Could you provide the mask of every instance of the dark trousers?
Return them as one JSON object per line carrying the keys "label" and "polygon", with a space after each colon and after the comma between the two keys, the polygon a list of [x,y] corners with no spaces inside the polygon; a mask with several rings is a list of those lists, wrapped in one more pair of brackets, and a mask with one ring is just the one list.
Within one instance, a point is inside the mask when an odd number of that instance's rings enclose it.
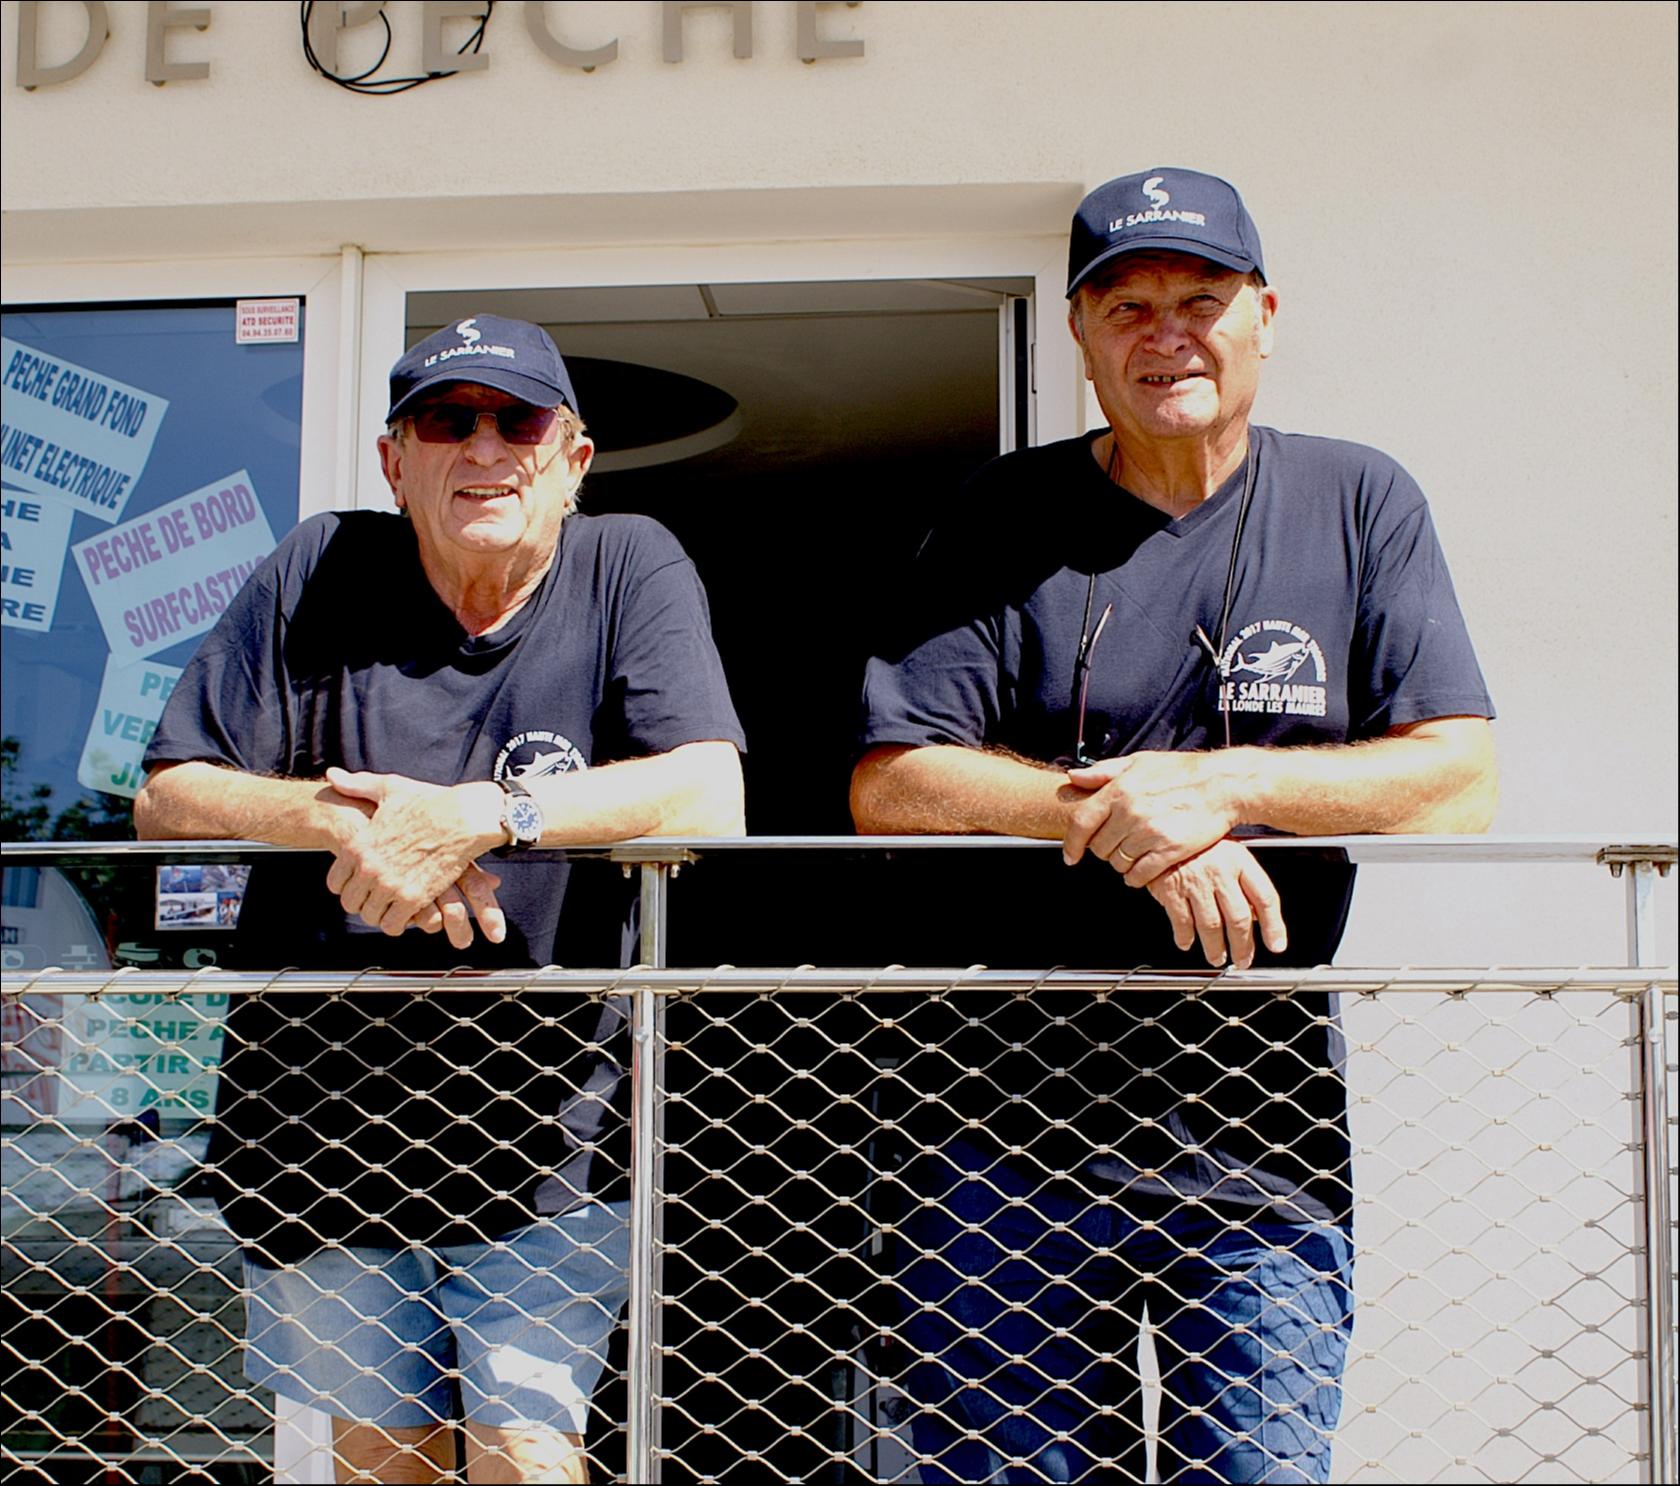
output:
{"label": "dark trousers", "polygon": [[1145,1310],[1155,1338],[1162,1388],[1157,1467],[1163,1482],[1321,1482],[1328,1479],[1351,1323],[1351,1243],[1338,1226],[1291,1223],[1193,1202],[1148,1211],[1101,1198],[1070,1182],[1047,1187],[1026,1171],[956,1142],[938,1160],[920,1156],[907,1174],[919,1200],[904,1222],[903,1335],[917,1356],[905,1384],[916,1406],[912,1432],[924,1483],[1143,1481],[1145,1474],[1142,1392],[1135,1353]]}

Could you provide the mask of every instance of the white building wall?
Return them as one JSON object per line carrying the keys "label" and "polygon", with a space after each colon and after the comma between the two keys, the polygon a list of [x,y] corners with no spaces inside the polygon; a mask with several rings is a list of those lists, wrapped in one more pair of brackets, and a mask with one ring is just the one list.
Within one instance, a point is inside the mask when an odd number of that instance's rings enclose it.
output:
{"label": "white building wall", "polygon": [[[728,11],[702,7],[687,17],[685,61],[661,61],[657,4],[550,3],[547,21],[575,47],[619,38],[618,59],[588,75],[545,59],[525,32],[524,5],[499,5],[489,31],[490,68],[386,98],[352,97],[308,71],[292,4],[210,0],[210,30],[172,34],[171,59],[210,61],[210,77],[156,88],[144,80],[145,5],[111,3],[112,35],[96,65],[72,82],[27,93],[15,86],[18,4],[0,4],[0,198],[9,299],[161,292],[256,277],[244,292],[292,292],[320,278],[310,325],[340,344],[340,245],[366,252],[371,286],[434,282],[458,261],[483,282],[515,282],[512,253],[561,282],[777,274],[812,277],[1038,271],[1080,193],[1110,176],[1156,164],[1203,167],[1236,181],[1260,224],[1283,311],[1258,415],[1276,426],[1366,440],[1401,457],[1427,490],[1500,712],[1504,832],[1676,833],[1676,13],[1673,5],[870,3],[818,8],[824,35],[865,41],[863,58],[798,62],[792,4],[757,4],[753,58],[732,58]],[[1624,957],[1620,886],[1586,869],[1367,869],[1343,962],[1607,962]],[[1041,437],[1097,420],[1057,334],[1054,296],[1041,297]],[[306,423],[305,470],[347,470],[336,452],[372,432],[338,428],[358,379],[347,369]],[[61,61],[80,45],[79,4],[42,4],[42,60]],[[394,0],[392,73],[419,70],[420,5]],[[346,64],[371,64],[376,25],[346,41]],[[1674,955],[1674,881],[1663,886],[1664,957]]]}
{"label": "white building wall", "polygon": [[[374,255],[461,251],[485,263],[513,248],[683,251],[746,241],[858,239],[854,272],[893,274],[906,241],[1056,236],[1084,188],[1149,164],[1192,164],[1235,180],[1258,220],[1284,308],[1258,416],[1280,426],[1367,440],[1401,457],[1428,490],[1501,715],[1505,832],[1674,833],[1676,813],[1676,9],[1660,5],[1336,5],[868,3],[817,7],[823,36],[864,40],[863,57],[799,62],[793,4],[755,5],[754,56],[733,58],[728,10],[705,6],[687,14],[685,61],[662,62],[658,5],[549,3],[546,22],[573,47],[619,40],[618,58],[588,74],[547,59],[526,33],[525,5],[499,5],[488,30],[489,68],[385,98],[351,96],[309,72],[291,4],[210,2],[210,29],[170,34],[170,60],[210,62],[207,80],[146,83],[144,4],[111,3],[112,34],[97,62],[74,81],[25,93],[16,84],[18,4],[0,6],[0,137],[8,295],[35,298],[74,262],[116,283],[164,260],[320,255],[326,273],[347,241]],[[1495,875],[1460,868],[1392,884],[1371,872],[1343,960],[1610,959],[1622,954],[1619,892],[1565,868]],[[1075,363],[1055,342],[1057,304],[1040,304],[1044,366],[1071,424],[1097,416],[1068,383]],[[80,4],[42,4],[40,60],[62,62],[81,42]],[[419,70],[421,6],[394,0],[391,74]],[[371,64],[379,26],[348,33],[344,64]]]}

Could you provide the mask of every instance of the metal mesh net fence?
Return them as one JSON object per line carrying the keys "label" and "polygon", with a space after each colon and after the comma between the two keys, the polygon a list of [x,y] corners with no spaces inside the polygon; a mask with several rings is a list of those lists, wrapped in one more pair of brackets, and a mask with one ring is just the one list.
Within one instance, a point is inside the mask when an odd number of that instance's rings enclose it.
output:
{"label": "metal mesh net fence", "polygon": [[[38,1480],[269,1480],[295,1405],[356,1396],[363,1422],[527,1417],[543,1392],[550,1423],[584,1435],[595,1480],[625,1475],[633,1388],[649,1387],[647,1455],[664,1481],[1145,1480],[1184,1471],[1228,1479],[1269,1460],[1329,1448],[1332,1480],[1641,1480],[1645,1462],[1637,1082],[1637,972],[1268,972],[1214,979],[910,972],[537,973],[462,983],[297,976],[10,976],[5,1009],[5,1216],[0,1428],[9,1471]],[[626,1377],[631,1022],[638,996],[650,1030],[640,1074],[653,1084],[646,1378]],[[311,1266],[323,1248],[366,1277],[368,1241],[431,1253],[435,1271],[369,1292]],[[297,1326],[248,1376],[264,1320],[231,1225],[289,1288],[267,1294]],[[565,1254],[519,1248],[521,1199],[548,1183],[544,1206],[572,1225]],[[239,1051],[241,1101],[199,1097]],[[1258,1268],[1272,1275],[1260,1314],[1233,1312]],[[507,1267],[473,1273],[487,1246]],[[1661,983],[1673,1039],[1673,979]]]}

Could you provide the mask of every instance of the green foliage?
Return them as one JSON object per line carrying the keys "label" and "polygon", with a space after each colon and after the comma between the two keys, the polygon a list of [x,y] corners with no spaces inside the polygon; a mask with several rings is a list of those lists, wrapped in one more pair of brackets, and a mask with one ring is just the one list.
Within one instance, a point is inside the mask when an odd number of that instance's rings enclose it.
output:
{"label": "green foliage", "polygon": [[24,789],[18,782],[17,771],[21,753],[21,742],[15,737],[0,738],[0,839],[11,841],[45,840],[49,834],[51,786],[43,783]]}
{"label": "green foliage", "polygon": [[54,816],[51,805],[52,787],[44,782],[26,786],[20,782],[22,743],[16,736],[0,737],[0,839],[17,842],[31,841],[134,840],[131,804],[119,797],[96,793],[85,793]]}
{"label": "green foliage", "polygon": [[[132,805],[121,797],[86,792],[54,815],[51,786],[41,782],[27,787],[20,782],[22,746],[18,737],[0,737],[0,838],[10,842],[133,840]],[[151,925],[154,893],[152,864],[110,862],[93,866],[60,868],[66,879],[80,892],[110,941],[145,933]]]}

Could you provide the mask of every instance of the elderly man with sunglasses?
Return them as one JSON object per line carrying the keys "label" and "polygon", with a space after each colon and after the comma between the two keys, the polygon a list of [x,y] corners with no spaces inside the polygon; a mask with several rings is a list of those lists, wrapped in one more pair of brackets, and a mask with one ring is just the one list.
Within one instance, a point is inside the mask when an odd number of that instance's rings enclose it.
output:
{"label": "elderly man with sunglasses", "polygon": [[[1484,831],[1496,799],[1489,702],[1421,492],[1397,464],[1374,450],[1249,424],[1278,309],[1253,221],[1229,183],[1193,171],[1163,168],[1107,182],[1077,209],[1070,243],[1069,324],[1109,426],[1096,434],[1006,456],[977,474],[919,557],[912,612],[870,665],[853,815],[865,832],[994,832],[1061,840],[1060,883],[1024,863],[1018,884],[974,883],[958,914],[969,942],[954,963],[1184,966],[1317,963],[1336,949],[1353,884],[1346,864],[1259,859],[1236,834],[1250,827],[1300,834]],[[914,1193],[901,1283],[923,1481],[1143,1479],[1142,1398],[1134,1355],[1146,1312],[1161,1368],[1161,1480],[1326,1480],[1348,1330],[1352,1194],[1339,1030],[1324,996],[1125,994],[989,1006],[953,996],[937,1042],[899,1072],[923,1093],[919,1148],[901,1174]],[[973,911],[987,889],[1007,896],[1003,913]],[[908,943],[896,959],[929,962],[926,947]]]}
{"label": "elderly man with sunglasses", "polygon": [[[421,969],[627,964],[631,905],[616,868],[524,855],[542,845],[599,843],[648,834],[738,834],[743,828],[740,729],[711,637],[705,596],[692,565],[667,531],[642,517],[580,515],[577,494],[593,455],[567,369],[546,332],[525,322],[480,314],[428,336],[395,363],[381,461],[399,513],[337,512],[301,522],[247,584],[185,670],[149,747],[135,822],[145,837],[256,839],[331,853],[323,885],[318,857],[267,859],[255,866],[228,963]],[[288,1399],[332,1414],[340,1480],[453,1480],[458,1419],[471,1481],[585,1479],[584,1422],[625,1288],[627,1133],[618,1114],[620,1008],[610,1000],[461,991],[426,996],[250,997],[231,1009],[211,1155],[226,1216],[245,1246],[249,1287],[246,1373]]]}

